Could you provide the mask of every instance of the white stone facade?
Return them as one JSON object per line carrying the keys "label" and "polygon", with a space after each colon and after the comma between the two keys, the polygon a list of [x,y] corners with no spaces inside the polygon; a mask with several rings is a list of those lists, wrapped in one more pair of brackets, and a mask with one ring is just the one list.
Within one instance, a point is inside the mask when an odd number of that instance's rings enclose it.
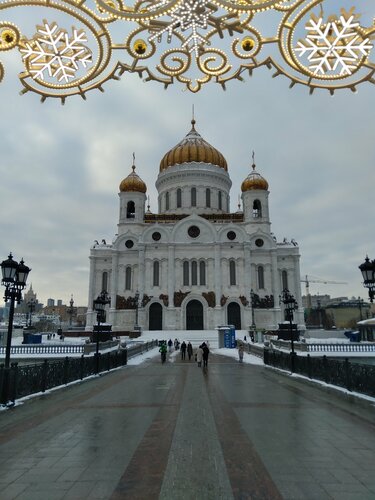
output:
{"label": "white stone facade", "polygon": [[[300,284],[299,251],[297,244],[286,242],[278,243],[271,232],[268,204],[269,189],[258,189],[254,184],[242,191],[243,212],[229,213],[231,180],[226,169],[206,161],[198,161],[204,156],[197,154],[195,159],[169,166],[160,171],[156,183],[158,194],[158,215],[145,212],[146,196],[142,190],[127,190],[126,178],[121,185],[118,233],[111,244],[96,244],[90,250],[90,272],[87,329],[91,329],[97,317],[92,310],[93,301],[104,288],[112,298],[107,313],[107,322],[111,323],[113,331],[132,331],[136,323],[144,330],[161,330],[211,329],[224,324],[235,324],[237,329],[249,329],[254,320],[257,329],[276,330],[284,318],[283,306],[279,305],[279,296],[285,285],[296,298],[299,308],[295,313],[295,320],[303,330],[304,324]],[[250,294],[251,290],[262,300],[252,311]],[[194,127],[185,139],[192,145],[198,136]],[[138,309],[135,298],[138,294]]]}

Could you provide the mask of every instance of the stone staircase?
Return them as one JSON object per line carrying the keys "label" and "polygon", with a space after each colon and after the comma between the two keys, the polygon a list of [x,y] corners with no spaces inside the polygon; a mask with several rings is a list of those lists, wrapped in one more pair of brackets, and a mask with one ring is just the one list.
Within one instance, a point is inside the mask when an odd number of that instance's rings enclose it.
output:
{"label": "stone staircase", "polygon": [[[204,341],[209,343],[210,348],[218,348],[218,334],[217,330],[177,330],[149,331],[147,330],[142,332],[141,337],[135,340],[148,341],[155,339],[168,341],[170,339],[174,340],[176,337],[181,343],[184,339],[186,343],[190,341],[194,347],[198,346]],[[236,330],[236,339],[240,339],[243,340],[245,335],[249,335],[247,330]]]}

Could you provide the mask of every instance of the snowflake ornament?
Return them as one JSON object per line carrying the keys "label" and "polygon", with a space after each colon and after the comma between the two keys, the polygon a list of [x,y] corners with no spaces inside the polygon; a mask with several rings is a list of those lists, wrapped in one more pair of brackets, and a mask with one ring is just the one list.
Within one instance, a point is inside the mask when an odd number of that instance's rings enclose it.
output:
{"label": "snowflake ornament", "polygon": [[83,44],[87,39],[85,32],[72,27],[72,36],[64,29],[59,28],[55,22],[50,25],[45,19],[42,26],[37,26],[37,33],[32,40],[27,40],[22,42],[20,50],[33,78],[45,81],[46,77],[53,78],[60,82],[67,83],[75,78],[80,66],[85,69],[92,61],[92,54],[89,48]]}
{"label": "snowflake ornament", "polygon": [[206,38],[197,32],[199,28],[204,30],[207,29],[208,18],[213,9],[208,6],[208,0],[185,0],[183,4],[174,11],[169,14],[171,18],[170,22],[165,23],[165,27],[160,29],[149,37],[149,42],[157,39],[160,43],[163,33],[168,33],[167,38],[167,42],[169,43],[175,30],[179,29],[183,32],[191,29],[191,33],[181,47],[186,48],[190,53],[194,52],[197,58],[199,55],[199,47],[203,44],[210,45]]}
{"label": "snowflake ornament", "polygon": [[361,59],[368,56],[372,47],[369,38],[363,38],[358,29],[360,25],[355,19],[355,15],[342,12],[340,18],[324,23],[323,18],[316,18],[313,14],[306,26],[308,34],[305,40],[300,40],[297,45],[295,51],[300,57],[307,56],[310,71],[317,77],[326,75],[331,72],[338,73],[340,77],[350,76],[357,69]]}

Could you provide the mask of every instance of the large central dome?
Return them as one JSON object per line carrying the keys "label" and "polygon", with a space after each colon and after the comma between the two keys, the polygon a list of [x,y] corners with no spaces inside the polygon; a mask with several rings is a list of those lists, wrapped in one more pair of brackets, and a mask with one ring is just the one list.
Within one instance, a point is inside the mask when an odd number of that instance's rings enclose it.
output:
{"label": "large central dome", "polygon": [[227,163],[223,155],[216,149],[203,139],[199,133],[195,129],[195,120],[191,120],[192,128],[185,138],[169,151],[165,154],[160,163],[160,173],[172,166],[192,162],[198,162],[214,165],[227,171]]}

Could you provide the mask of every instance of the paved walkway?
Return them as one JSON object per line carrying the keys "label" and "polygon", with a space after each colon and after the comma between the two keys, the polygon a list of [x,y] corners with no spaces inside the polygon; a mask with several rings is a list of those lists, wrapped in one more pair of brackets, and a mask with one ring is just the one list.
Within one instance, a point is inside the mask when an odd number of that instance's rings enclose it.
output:
{"label": "paved walkway", "polygon": [[375,437],[374,410],[355,404],[262,366],[240,365],[233,359],[212,355],[206,372],[190,361],[160,364],[159,357],[138,366],[131,366],[27,402],[23,405],[0,414],[0,500],[6,500],[160,499],[165,500],[298,499],[356,499],[375,499]]}

